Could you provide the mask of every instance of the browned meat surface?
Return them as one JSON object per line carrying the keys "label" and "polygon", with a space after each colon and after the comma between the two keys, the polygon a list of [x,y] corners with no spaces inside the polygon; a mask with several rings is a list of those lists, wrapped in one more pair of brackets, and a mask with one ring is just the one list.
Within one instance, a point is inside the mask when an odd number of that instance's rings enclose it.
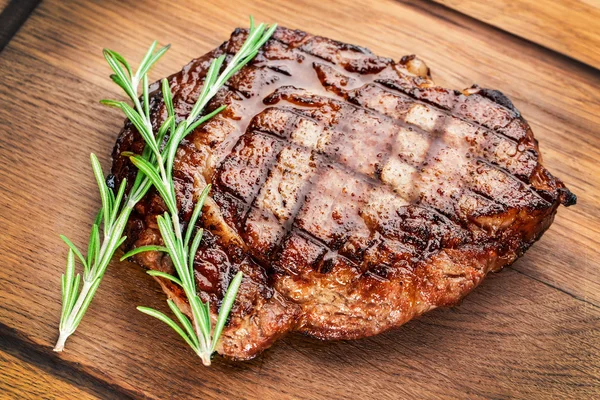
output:
{"label": "browned meat surface", "polygon": [[[182,222],[188,221],[195,200],[207,183],[214,184],[200,223],[207,232],[195,259],[196,282],[205,299],[210,298],[215,313],[228,282],[238,270],[244,271],[244,280],[218,352],[238,360],[254,357],[284,333],[295,330],[323,339],[352,339],[373,335],[399,325],[435,307],[453,305],[480,283],[486,274],[514,262],[550,226],[559,204],[574,205],[576,197],[542,166],[537,143],[527,123],[504,94],[475,86],[461,92],[435,86],[424,63],[412,55],[395,62],[359,47],[280,27],[251,64],[242,69],[209,105],[210,111],[225,103],[228,109],[196,130],[181,144],[176,160],[175,177]],[[233,54],[245,38],[245,30],[236,30],[227,43],[194,61],[169,78],[179,119],[186,118],[202,88],[203,78],[212,59],[222,53]],[[127,227],[128,247],[161,243],[155,217],[166,209],[157,194],[150,192],[137,208]],[[113,172],[119,180],[136,172],[121,151],[141,152],[144,142],[128,122],[115,145]],[[148,252],[135,258],[144,267],[174,272],[167,255]],[[166,112],[158,85],[153,86],[152,114],[156,127],[165,119]],[[182,292],[170,282],[158,279],[164,290],[185,312],[188,307]]]}

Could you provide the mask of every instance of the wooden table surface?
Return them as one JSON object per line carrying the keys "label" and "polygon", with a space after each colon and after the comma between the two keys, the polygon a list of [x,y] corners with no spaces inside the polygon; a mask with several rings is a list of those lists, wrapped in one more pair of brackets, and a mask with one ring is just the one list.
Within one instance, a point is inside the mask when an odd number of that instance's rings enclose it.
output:
{"label": "wooden table surface", "polygon": [[470,0],[435,0],[435,1],[504,30],[588,64],[596,68],[600,68],[600,2],[596,0],[546,0],[538,1],[516,0],[494,0],[490,1]]}
{"label": "wooden table surface", "polygon": [[[567,46],[573,53],[548,44],[562,28],[564,40],[589,40],[585,37],[572,37],[568,23],[530,36],[514,18],[500,18],[508,10],[492,6],[487,16],[482,5],[471,13],[454,0],[446,2],[377,0],[365,3],[320,0],[211,2],[101,1],[42,1],[0,55],[0,398],[203,398],[315,399],[482,398],[599,399],[600,395],[600,77],[597,61],[598,41]],[[393,331],[372,338],[349,342],[321,342],[298,335],[289,335],[252,362],[235,363],[219,359],[207,370],[170,329],[134,310],[138,304],[166,310],[164,297],[154,281],[134,264],[112,262],[89,312],[61,355],[50,351],[56,338],[60,304],[59,283],[67,251],[57,235],[65,233],[77,244],[85,245],[89,224],[99,204],[88,160],[90,151],[96,153],[108,169],[111,149],[123,119],[119,112],[99,105],[101,98],[121,98],[100,52],[106,46],[136,60],[153,39],[174,45],[152,73],[152,80],[176,71],[187,61],[219,45],[236,26],[246,26],[249,13],[257,18],[371,48],[375,53],[395,58],[414,53],[426,60],[437,83],[459,90],[474,83],[501,90],[511,98],[531,125],[540,145],[546,166],[578,194],[578,205],[560,209],[552,228],[516,264],[490,276],[456,308],[436,310]],[[585,4],[597,13],[599,7],[591,1],[568,1]],[[598,34],[597,20],[584,30]],[[577,12],[564,17],[578,26]],[[570,7],[547,7],[568,14]]]}

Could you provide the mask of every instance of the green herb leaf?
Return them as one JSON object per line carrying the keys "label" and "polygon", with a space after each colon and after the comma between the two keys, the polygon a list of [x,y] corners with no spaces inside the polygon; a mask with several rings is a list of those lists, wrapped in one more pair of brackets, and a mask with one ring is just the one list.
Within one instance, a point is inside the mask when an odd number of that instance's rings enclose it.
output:
{"label": "green herb leaf", "polygon": [[150,119],[149,104],[148,83],[148,76],[144,75],[142,80],[143,96],[142,94],[144,109],[144,114],[147,121],[151,120]]}
{"label": "green herb leaf", "polygon": [[146,246],[141,246],[131,250],[123,255],[120,259],[120,261],[123,261],[128,258],[137,254],[144,252],[153,251],[168,252],[167,248],[163,246],[153,245],[148,245]]}
{"label": "green herb leaf", "polygon": [[171,299],[167,300],[167,301],[170,308],[184,327],[188,335],[193,342],[198,348],[199,344],[198,339],[189,320],[179,309]]}
{"label": "green herb leaf", "polygon": [[156,53],[152,54],[156,46],[157,42],[154,42],[140,65],[137,75],[141,77],[142,76],[148,73],[149,69],[170,49],[170,45],[166,45],[166,46],[158,50]]}
{"label": "green herb leaf", "polygon": [[146,271],[148,275],[150,275],[154,277],[161,277],[170,280],[178,285],[183,287],[183,285],[180,280],[173,276],[164,272],[155,270],[150,270]]}
{"label": "green herb leaf", "polygon": [[66,271],[63,277],[63,308],[67,311],[68,309],[69,301],[71,297],[71,293],[73,286],[72,282],[73,280],[75,267],[74,256],[74,252],[70,249],[67,256],[67,262]]}
{"label": "green herb leaf", "polygon": [[183,131],[183,136],[182,134],[180,138],[179,142],[180,141],[184,138],[201,124],[212,118],[228,107],[226,105],[222,105],[216,109],[212,112],[198,119],[192,123]]}
{"label": "green herb leaf", "polygon": [[159,42],[155,40],[150,46],[139,65],[138,70],[136,74],[139,78],[140,77],[146,74],[144,73],[143,72],[143,68],[144,69],[148,70],[151,66],[150,62],[154,52]]}
{"label": "green herb leaf", "polygon": [[141,157],[137,156],[131,156],[130,159],[135,166],[143,173],[148,177],[159,193],[165,202],[170,212],[176,212],[176,204],[174,200],[163,183],[154,166],[147,161]]}
{"label": "green herb leaf", "polygon": [[176,269],[183,283],[188,287],[194,283],[189,281],[191,279],[186,272],[186,271],[181,268],[185,265],[184,257],[180,250],[175,233],[173,231],[173,225],[170,224],[170,219],[167,213],[165,216],[157,216],[157,222],[161,235]]}
{"label": "green herb leaf", "polygon": [[123,57],[118,53],[114,51],[110,50],[104,50],[107,52],[117,61],[123,65],[125,67],[130,79],[133,75],[132,70],[130,66],[124,57]]}
{"label": "green herb leaf", "polygon": [[77,328],[89,306],[102,279],[98,278],[93,281],[93,282],[83,302],[81,307],[75,316],[73,324],[72,325],[74,331]]}
{"label": "green herb leaf", "polygon": [[77,298],[81,277],[78,273],[73,281],[73,282],[70,293],[70,296],[68,300],[67,310],[72,310],[74,306],[75,302]]}
{"label": "green herb leaf", "polygon": [[217,344],[217,340],[220,336],[233,305],[234,302],[237,295],[237,293],[242,282],[242,273],[241,271],[236,274],[234,278],[231,282],[224,297],[215,327],[213,337],[216,338],[212,343],[211,352],[214,352]]}
{"label": "green herb leaf", "polygon": [[172,92],[168,81],[165,77],[161,82],[162,86],[162,90],[163,100],[169,117],[174,117],[175,115],[172,97]]}
{"label": "green herb leaf", "polygon": [[107,100],[102,100],[101,103],[105,105],[115,107],[121,109],[129,120],[132,123],[143,138],[147,146],[157,155],[159,154],[159,150],[151,131],[142,118],[139,113],[126,103],[117,101]]}
{"label": "green herb leaf", "polygon": [[169,129],[173,126],[173,122],[175,118],[174,116],[169,116],[163,123],[159,129],[158,133],[156,137],[157,144],[160,146],[163,142],[166,134]]}
{"label": "green herb leaf", "polygon": [[184,247],[187,248],[188,247],[190,238],[193,231],[195,227],[195,225],[204,205],[207,196],[211,189],[211,185],[209,183],[203,190],[200,195],[197,201],[195,206],[191,217],[188,223],[184,244]]}
{"label": "green herb leaf", "polygon": [[139,306],[138,305],[137,310],[143,313],[151,316],[160,320],[165,323],[169,326],[183,338],[189,346],[197,352],[198,350],[197,346],[179,326],[170,318],[161,312],[151,308]]}
{"label": "green herb leaf", "polygon": [[189,250],[188,258],[190,263],[189,268],[190,274],[193,275],[193,264],[195,256],[201,240],[203,236],[203,230],[201,227],[196,233]]}
{"label": "green herb leaf", "polygon": [[90,233],[87,255],[87,263],[84,267],[84,276],[89,276],[89,271],[92,265],[94,265],[97,260],[94,258],[99,251],[99,229],[97,224],[93,224]]}
{"label": "green herb leaf", "polygon": [[101,198],[102,203],[102,207],[104,219],[104,230],[105,234],[107,236],[110,225],[111,206],[108,191],[109,190],[106,185],[103,171],[96,155],[92,153],[90,157],[93,171],[99,190]]}
{"label": "green herb leaf", "polygon": [[117,217],[117,214],[120,209],[120,205],[122,201],[127,184],[125,177],[121,182],[116,198],[115,197],[113,208],[110,219],[111,223],[115,221]]}
{"label": "green herb leaf", "polygon": [[104,57],[115,74],[117,78],[112,80],[119,84],[130,98],[135,97],[136,94],[131,84],[128,84],[130,81],[118,60],[116,53],[108,49],[104,49],[103,52]]}
{"label": "green herb leaf", "polygon": [[60,235],[60,237],[68,246],[80,260],[82,263],[82,265],[87,266],[87,262],[83,255],[82,254],[77,248],[66,236],[62,235]]}

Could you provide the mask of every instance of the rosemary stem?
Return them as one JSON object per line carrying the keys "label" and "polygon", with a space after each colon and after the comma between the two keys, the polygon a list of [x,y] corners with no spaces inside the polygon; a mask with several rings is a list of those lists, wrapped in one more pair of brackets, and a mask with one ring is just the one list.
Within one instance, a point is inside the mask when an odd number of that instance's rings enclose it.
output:
{"label": "rosemary stem", "polygon": [[111,255],[115,252],[116,248],[112,246],[110,238],[117,236],[121,239],[125,225],[119,222],[124,218],[127,219],[133,209],[128,202],[121,210],[119,217],[108,229],[99,252],[98,263],[93,265],[89,270],[89,275],[84,274],[82,288],[73,307],[70,311],[64,324],[59,327],[59,337],[54,350],[58,352],[62,351],[68,337],[76,330],[78,323],[77,318],[81,309],[86,302],[87,298],[95,296],[94,282],[102,277],[110,261],[111,257],[107,257],[107,252]]}
{"label": "rosemary stem", "polygon": [[[177,238],[180,243],[182,242],[182,234],[179,219],[178,214],[174,213],[171,213],[171,219],[172,219],[175,232]],[[185,251],[184,254],[185,256]]]}
{"label": "rosemary stem", "polygon": [[[159,152],[156,156],[162,180],[165,187],[172,187],[172,184],[170,184],[164,165],[164,160],[161,154]],[[179,219],[178,213],[174,210],[169,210],[171,215],[172,220],[174,229],[177,238],[181,243],[182,239],[182,234]],[[173,203],[175,206],[177,201],[174,192],[169,191],[173,198]]]}
{"label": "rosemary stem", "polygon": [[131,209],[132,211],[134,207],[135,207],[141,196],[144,192],[144,186],[145,188],[147,182],[147,178],[144,178],[138,186],[134,186],[131,190],[132,193],[129,198],[126,204],[126,207]]}
{"label": "rosemary stem", "polygon": [[[68,337],[75,331],[94,295],[113,254],[126,238],[122,236],[129,216],[137,203],[152,185],[158,190],[166,205],[166,215],[158,216],[157,221],[165,246],[142,246],[125,254],[123,259],[144,251],[162,251],[168,253],[175,267],[178,277],[161,271],[149,271],[150,275],[169,279],[183,288],[191,309],[191,318],[183,314],[171,299],[167,302],[179,321],[179,324],[161,312],[147,307],[138,307],[139,311],[157,318],[172,327],[195,351],[205,366],[211,365],[211,358],[227,320],[242,280],[242,273],[238,272],[226,292],[214,326],[211,321],[210,303],[202,301],[198,294],[193,266],[194,258],[203,234],[203,229],[195,230],[195,225],[211,185],[206,186],[195,207],[190,220],[186,223],[180,223],[173,171],[178,145],[191,131],[223,110],[224,105],[207,114],[200,116],[207,105],[233,74],[249,62],[274,32],[276,24],[265,30],[265,24],[255,27],[251,18],[250,31],[241,48],[224,67],[225,55],[220,56],[213,60],[207,73],[202,91],[186,120],[177,124],[171,89],[166,78],[162,82],[162,93],[168,116],[156,133],[150,115],[150,101],[147,71],[167,51],[168,45],[154,54],[155,41],[134,75],[128,61],[116,52],[106,49],[102,52],[113,71],[112,80],[125,91],[133,103],[133,107],[122,101],[102,100],[103,104],[120,108],[139,132],[147,145],[141,156],[128,152],[131,162],[142,171],[146,178],[137,177],[127,200],[116,217],[126,186],[122,184],[117,195],[106,185],[100,164],[95,156],[92,157],[93,168],[99,187],[104,209],[104,240],[100,243],[98,231],[101,222],[94,223],[88,248],[93,251],[86,262],[81,253],[68,239],[64,239],[71,249],[67,261],[67,271],[62,280],[64,306],[61,319],[60,335],[54,350],[61,351]],[[74,277],[74,254],[80,258],[87,272],[79,296],[75,299],[81,276]],[[141,82],[143,87],[142,98],[137,96],[138,87]]]}
{"label": "rosemary stem", "polygon": [[[210,351],[211,343],[206,342],[211,338],[206,338],[204,333],[201,327],[199,322],[201,317],[193,310],[197,309],[195,307],[191,307],[192,311],[192,318],[194,323],[194,327],[197,337],[199,338],[200,346],[198,346],[198,350],[197,355],[202,359],[203,365],[207,366],[211,366],[211,356],[212,352]],[[194,301],[197,295],[189,293],[185,290],[187,298],[190,299],[190,302]]]}
{"label": "rosemary stem", "polygon": [[54,349],[54,351],[59,352],[63,351],[65,343],[68,337],[75,331],[76,327],[72,326],[74,322],[75,318],[79,312],[85,300],[88,295],[93,296],[95,293],[95,291],[89,292],[93,285],[93,280],[91,281],[84,279],[82,289],[78,297],[77,301],[73,307],[66,321],[65,326],[61,327],[59,331],[59,337]]}

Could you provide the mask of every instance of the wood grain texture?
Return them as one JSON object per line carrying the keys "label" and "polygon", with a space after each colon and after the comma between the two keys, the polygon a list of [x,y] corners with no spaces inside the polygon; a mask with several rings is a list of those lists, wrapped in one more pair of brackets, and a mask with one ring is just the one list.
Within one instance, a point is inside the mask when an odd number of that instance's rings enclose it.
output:
{"label": "wood grain texture", "polygon": [[[257,0],[230,5],[224,1],[199,4],[188,1],[166,4],[142,0],[89,2],[46,0],[38,8],[0,56],[0,125],[6,134],[0,135],[0,204],[2,222],[0,244],[0,321],[13,343],[68,366],[88,380],[105,382],[118,397],[184,398],[338,399],[385,398],[591,398],[599,396],[600,300],[600,210],[598,202],[600,188],[599,73],[441,7],[422,2],[373,1],[368,10],[361,4],[307,0],[286,3]],[[297,335],[288,336],[256,360],[239,364],[220,359],[206,370],[169,328],[135,311],[136,304],[167,310],[164,297],[153,280],[133,264],[113,262],[77,334],[69,340],[66,352],[57,356],[49,351],[56,337],[60,305],[59,280],[66,252],[57,234],[66,233],[77,244],[84,244],[91,221],[99,202],[87,158],[94,150],[108,168],[110,152],[123,119],[119,112],[98,105],[99,98],[121,98],[101,54],[102,47],[109,47],[138,60],[152,39],[174,45],[152,74],[155,79],[176,71],[190,59],[219,45],[236,26],[247,25],[247,15],[368,47],[380,55],[397,58],[415,52],[428,62],[438,83],[460,89],[475,82],[485,87],[498,88],[510,97],[528,120],[540,142],[545,164],[579,196],[578,206],[560,210],[555,222],[539,243],[511,268],[491,276],[457,308],[435,311],[392,332],[355,342],[321,342]]]}
{"label": "wood grain texture", "polygon": [[72,400],[79,399],[83,400],[96,398],[77,387],[61,381],[55,378],[55,376],[46,372],[34,365],[23,361],[7,353],[0,351],[0,364],[2,367],[0,370],[0,397],[4,399],[38,399],[42,398],[51,399],[59,399]]}
{"label": "wood grain texture", "polygon": [[433,0],[506,31],[522,37],[588,64],[600,69],[600,3],[596,0],[492,0],[488,1],[468,0]]}

